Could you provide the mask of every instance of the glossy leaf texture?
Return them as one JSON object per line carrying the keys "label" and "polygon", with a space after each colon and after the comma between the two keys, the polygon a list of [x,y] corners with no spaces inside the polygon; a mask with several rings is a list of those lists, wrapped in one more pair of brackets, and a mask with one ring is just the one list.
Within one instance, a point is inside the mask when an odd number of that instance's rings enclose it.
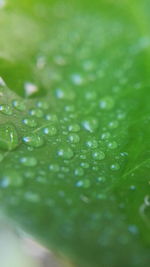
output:
{"label": "glossy leaf texture", "polygon": [[134,267],[149,266],[150,258],[150,106],[150,83],[149,76],[150,42],[148,11],[150,10],[148,1],[96,1],[39,1],[14,1],[1,2],[0,17],[0,82],[0,195],[1,211],[23,228],[41,241],[46,246],[67,256],[79,267],[123,266]]}

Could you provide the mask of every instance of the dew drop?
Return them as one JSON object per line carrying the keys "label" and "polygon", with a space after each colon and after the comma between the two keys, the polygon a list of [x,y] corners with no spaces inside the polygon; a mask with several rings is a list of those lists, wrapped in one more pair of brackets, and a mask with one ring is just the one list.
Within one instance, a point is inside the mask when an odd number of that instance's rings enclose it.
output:
{"label": "dew drop", "polygon": [[33,167],[37,165],[37,159],[33,157],[22,157],[20,160],[21,163],[25,166],[29,167]]}
{"label": "dew drop", "polygon": [[16,110],[20,111],[24,111],[25,109],[25,105],[23,101],[19,100],[13,100],[12,105],[15,109],[16,107]]}
{"label": "dew drop", "polygon": [[111,121],[110,123],[109,121],[109,125],[108,123],[109,128],[113,129],[117,128],[119,124],[118,121]]}
{"label": "dew drop", "polygon": [[59,157],[60,157],[64,159],[71,159],[74,155],[74,153],[72,149],[68,147],[63,147],[59,149],[57,153]]}
{"label": "dew drop", "polygon": [[5,104],[1,104],[0,107],[0,112],[4,114],[5,115],[12,115],[13,111],[12,113],[12,109],[9,105]]}
{"label": "dew drop", "polygon": [[41,109],[46,110],[50,107],[49,106],[48,102],[44,101],[38,101],[36,104],[37,107]]}
{"label": "dew drop", "polygon": [[102,141],[103,140],[106,140],[110,138],[111,136],[112,135],[108,132],[104,132],[101,136]]}
{"label": "dew drop", "polygon": [[88,119],[83,121],[82,124],[85,130],[86,130],[92,133],[98,128],[98,121],[94,118],[90,118]]}
{"label": "dew drop", "polygon": [[26,145],[36,148],[41,147],[44,143],[44,141],[42,137],[37,134],[33,134],[35,133],[28,135],[29,136],[25,136],[23,137],[23,141]]}
{"label": "dew drop", "polygon": [[100,108],[106,110],[111,110],[114,106],[114,101],[112,97],[105,97],[101,99],[99,103]]}
{"label": "dew drop", "polygon": [[37,118],[42,118],[44,114],[42,109],[36,108],[38,109],[34,108],[36,109],[32,109],[29,111],[29,115],[34,116]]}
{"label": "dew drop", "polygon": [[14,125],[12,124],[1,124],[0,127],[0,148],[6,150],[10,151],[15,149],[19,144],[19,140],[17,131]]}
{"label": "dew drop", "polygon": [[23,121],[23,123],[27,126],[33,128],[31,127],[36,127],[37,125],[37,121],[33,118],[25,118]]}
{"label": "dew drop", "polygon": [[110,166],[110,167],[112,171],[116,171],[120,169],[120,165],[117,163],[115,163]]}
{"label": "dew drop", "polygon": [[79,187],[86,188],[86,189],[90,187],[91,185],[90,180],[86,179],[82,180],[80,180],[76,182],[76,186]]}
{"label": "dew drop", "polygon": [[81,162],[80,166],[81,164],[81,168],[82,166],[84,169],[88,169],[89,167],[89,163],[85,162]]}
{"label": "dew drop", "polygon": [[84,170],[80,167],[79,167],[75,169],[74,174],[77,176],[83,176],[84,174]]}
{"label": "dew drop", "polygon": [[90,138],[90,139],[86,141],[86,146],[90,148],[97,148],[98,146],[98,142],[94,139]]}
{"label": "dew drop", "polygon": [[103,160],[105,157],[105,153],[102,151],[96,150],[98,151],[94,151],[92,154],[93,159],[96,160]]}
{"label": "dew drop", "polygon": [[71,76],[71,80],[74,85],[81,86],[84,82],[84,81],[83,77],[79,74],[72,74]]}
{"label": "dew drop", "polygon": [[71,132],[79,132],[80,130],[80,125],[76,124],[71,124],[68,126],[68,130]]}
{"label": "dew drop", "polygon": [[55,126],[51,125],[48,126],[43,129],[43,133],[46,135],[51,136],[55,136],[57,134],[57,130]]}
{"label": "dew drop", "polygon": [[79,143],[80,139],[79,135],[75,133],[70,134],[68,136],[68,140],[72,143],[77,144],[75,143]]}
{"label": "dew drop", "polygon": [[24,196],[25,200],[30,201],[28,202],[36,203],[40,201],[40,198],[38,194],[37,196],[37,194],[30,191],[29,191],[25,193]]}
{"label": "dew drop", "polygon": [[50,164],[49,166],[49,170],[53,172],[59,172],[60,168],[58,164]]}
{"label": "dew drop", "polygon": [[111,142],[108,143],[108,148],[112,149],[116,149],[118,146],[117,142],[115,141]]}

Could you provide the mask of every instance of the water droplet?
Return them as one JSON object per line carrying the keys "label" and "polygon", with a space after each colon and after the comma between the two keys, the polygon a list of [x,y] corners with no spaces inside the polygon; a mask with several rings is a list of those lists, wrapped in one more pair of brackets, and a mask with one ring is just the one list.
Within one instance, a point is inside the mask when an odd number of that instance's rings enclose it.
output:
{"label": "water droplet", "polygon": [[27,136],[25,136],[23,137],[23,141],[26,145],[36,148],[41,147],[44,143],[44,141],[42,137],[37,134],[34,133]]}
{"label": "water droplet", "polygon": [[37,193],[30,192],[26,192],[24,195],[24,198],[28,201],[34,203],[36,203],[40,201],[40,199],[39,195],[35,194]]}
{"label": "water droplet", "polygon": [[76,182],[76,186],[78,187],[89,188],[91,185],[90,180],[86,179],[82,180],[80,180]]}
{"label": "water droplet", "polygon": [[98,143],[95,139],[91,138],[90,139],[86,141],[86,146],[90,148],[97,148],[98,147]]}
{"label": "water droplet", "polygon": [[93,132],[98,128],[98,121],[94,118],[90,118],[88,119],[83,121],[82,124],[85,130],[86,130],[92,133]]}
{"label": "water droplet", "polygon": [[76,85],[79,86],[83,84],[84,82],[84,81],[83,77],[79,74],[74,74],[72,75],[71,76],[71,80],[75,86]]}
{"label": "water droplet", "polygon": [[109,128],[113,129],[117,128],[119,124],[118,121],[111,121],[110,123],[109,121],[109,125],[108,123]]}
{"label": "water droplet", "polygon": [[81,164],[81,168],[82,167],[86,169],[90,168],[89,167],[89,164],[86,162],[81,162],[80,166]]}
{"label": "water droplet", "polygon": [[2,178],[0,180],[1,187],[5,188],[11,185],[12,186],[21,186],[23,183],[22,175],[17,172],[19,171],[16,171],[12,169],[7,171],[2,175]]}
{"label": "water droplet", "polygon": [[66,159],[71,159],[74,155],[74,153],[72,149],[68,147],[63,147],[59,149],[57,153],[59,157]]}
{"label": "water droplet", "polygon": [[24,111],[26,107],[25,106],[24,102],[20,100],[13,100],[12,104],[14,108],[15,108],[19,111]]}
{"label": "water droplet", "polygon": [[23,121],[24,124],[32,128],[32,127],[36,127],[37,125],[37,121],[33,118],[25,118]]}
{"label": "water droplet", "polygon": [[0,127],[0,148],[5,150],[9,150],[10,151],[16,148],[19,144],[19,140],[17,131],[14,125],[12,124],[1,124]]}
{"label": "water droplet", "polygon": [[79,132],[80,130],[80,125],[76,124],[71,124],[68,126],[68,130],[71,132]]}
{"label": "water droplet", "polygon": [[84,175],[84,171],[81,167],[77,167],[79,168],[76,168],[74,172],[76,176],[83,176]]}
{"label": "water droplet", "polygon": [[106,140],[110,138],[111,136],[112,135],[108,132],[106,132],[102,134],[101,137],[102,140]]}
{"label": "water droplet", "polygon": [[33,157],[22,157],[20,160],[21,163],[25,166],[29,167],[33,167],[37,165],[37,159]]}
{"label": "water droplet", "polygon": [[5,104],[1,104],[0,107],[0,112],[4,114],[5,115],[12,115],[13,111],[12,113],[12,109],[9,105]]}
{"label": "water droplet", "polygon": [[60,168],[58,164],[52,164],[50,165],[49,166],[49,170],[55,172],[59,172]]}
{"label": "water droplet", "polygon": [[56,122],[58,119],[56,115],[54,114],[47,114],[45,117],[45,118],[47,121]]}
{"label": "water droplet", "polygon": [[113,98],[108,96],[109,97],[105,97],[100,100],[99,105],[101,109],[108,110],[112,109],[114,106],[114,102]]}
{"label": "water droplet", "polygon": [[97,150],[99,151],[94,151],[92,154],[93,159],[96,160],[103,160],[105,157],[105,153],[102,151],[101,151]]}
{"label": "water droplet", "polygon": [[108,143],[108,148],[112,149],[116,149],[118,146],[117,142],[113,141]]}
{"label": "water droplet", "polygon": [[96,178],[96,181],[100,183],[101,183],[105,182],[106,179],[104,178],[106,177],[100,176]]}
{"label": "water droplet", "polygon": [[43,133],[49,136],[55,136],[57,132],[57,130],[55,126],[51,125],[48,126],[43,129]]}
{"label": "water droplet", "polygon": [[44,114],[42,109],[36,108],[38,109],[32,109],[29,111],[29,115],[34,116],[37,118],[42,118]]}
{"label": "water droplet", "polygon": [[116,171],[120,169],[120,165],[117,163],[115,163],[110,166],[111,170]]}
{"label": "water droplet", "polygon": [[36,104],[37,107],[41,109],[46,110],[50,107],[49,106],[48,102],[44,101],[38,101]]}
{"label": "water droplet", "polygon": [[73,134],[68,135],[68,140],[72,143],[79,143],[80,139],[79,135],[75,133],[71,133]]}

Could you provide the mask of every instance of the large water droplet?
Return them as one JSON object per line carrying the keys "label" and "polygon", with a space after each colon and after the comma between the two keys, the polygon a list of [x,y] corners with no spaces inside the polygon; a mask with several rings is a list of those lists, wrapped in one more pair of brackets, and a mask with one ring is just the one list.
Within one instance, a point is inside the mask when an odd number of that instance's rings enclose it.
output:
{"label": "large water droplet", "polygon": [[17,131],[14,125],[12,124],[1,124],[0,127],[0,148],[5,150],[9,150],[10,151],[16,148],[19,144],[19,140]]}

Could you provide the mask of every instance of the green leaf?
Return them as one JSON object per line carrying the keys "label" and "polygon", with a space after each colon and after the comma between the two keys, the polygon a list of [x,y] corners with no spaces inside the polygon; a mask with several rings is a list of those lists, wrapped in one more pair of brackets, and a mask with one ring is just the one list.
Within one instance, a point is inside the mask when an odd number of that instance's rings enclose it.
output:
{"label": "green leaf", "polygon": [[0,11],[0,74],[7,85],[0,79],[0,189],[1,211],[48,247],[64,254],[79,266],[84,267],[115,266],[123,266],[134,267],[149,266],[150,256],[150,145],[149,139],[150,133],[149,76],[150,42],[148,12],[150,10],[148,1],[122,1],[115,3],[111,1],[83,1],[45,1],[39,0],[21,1],[8,1]]}

